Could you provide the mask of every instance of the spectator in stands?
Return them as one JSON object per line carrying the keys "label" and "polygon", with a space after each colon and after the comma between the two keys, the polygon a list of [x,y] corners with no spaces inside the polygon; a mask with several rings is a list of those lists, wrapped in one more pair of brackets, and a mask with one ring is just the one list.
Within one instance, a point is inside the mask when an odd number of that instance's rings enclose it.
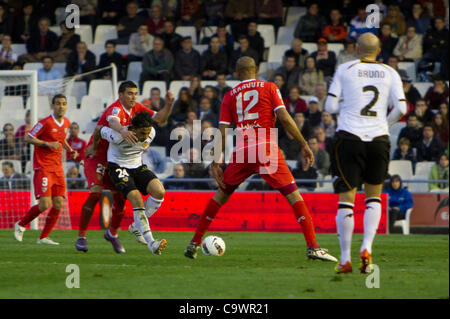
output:
{"label": "spectator in stands", "polygon": [[275,75],[282,75],[285,80],[285,86],[288,88],[292,86],[294,86],[298,83],[300,74],[301,72],[300,68],[296,65],[296,61],[294,56],[286,56],[283,62],[283,65],[278,68],[274,73],[272,76],[271,80],[273,83]]}
{"label": "spectator in stands", "polygon": [[274,190],[273,187],[268,184],[267,183],[265,180],[258,182],[255,180],[260,180],[263,178],[258,174],[254,174],[253,176],[248,179],[248,184],[246,188],[247,191],[267,191]]}
{"label": "spectator in stands", "polygon": [[350,22],[350,26],[349,37],[356,40],[361,34],[368,32],[372,33],[376,35],[377,33],[377,28],[374,26],[370,27],[366,26],[366,21],[367,15],[365,5],[359,5],[357,11],[357,16],[353,18]]}
{"label": "spectator in stands", "polygon": [[173,21],[171,20],[166,20],[164,23],[164,29],[160,36],[163,40],[164,42],[164,47],[168,49],[172,54],[173,55],[175,55],[181,47],[181,44],[182,38],[179,34],[175,33],[175,26]]}
{"label": "spectator in stands", "polygon": [[78,137],[79,133],[79,127],[78,123],[74,122],[72,122],[69,128],[69,136],[67,139],[68,144],[75,150],[78,152],[79,156],[75,159],[73,159],[71,155],[68,151],[66,155],[66,160],[68,161],[81,162],[85,157],[85,152],[87,145],[86,141]]}
{"label": "spectator in stands", "polygon": [[179,95],[177,100],[174,105],[171,117],[176,121],[184,121],[188,112],[197,112],[197,107],[198,109],[197,103],[192,97],[192,96],[188,88],[184,87],[179,91]]}
{"label": "spectator in stands", "polygon": [[51,54],[58,49],[58,39],[57,35],[53,32],[49,30],[50,21],[47,17],[43,17],[39,19],[38,25],[38,29],[33,31],[32,32],[26,43],[27,54],[21,56],[18,60],[22,63],[27,62],[39,62],[43,56]]}
{"label": "spectator in stands", "polygon": [[352,20],[355,16],[357,12],[357,8],[355,7],[355,3],[351,0],[342,0],[340,4],[338,6],[345,22],[347,28],[349,27],[348,24],[348,22]]}
{"label": "spectator in stands", "polygon": [[159,174],[163,173],[166,169],[167,165],[166,158],[162,156],[159,152],[155,150],[150,147],[149,150],[143,153],[142,158],[143,164],[145,164],[149,169],[155,173]]}
{"label": "spectator in stands", "polygon": [[[313,167],[309,167],[308,169],[304,170],[302,166],[302,162],[300,159],[297,163],[297,168],[292,171],[292,174],[295,179],[306,179],[315,180],[318,178],[318,174],[317,170]],[[315,187],[317,186],[315,182],[298,182],[296,183],[299,188],[304,188],[308,191],[314,191]]]}
{"label": "spectator in stands", "polygon": [[11,160],[21,160],[21,141],[14,136],[14,126],[10,123],[6,123],[3,128],[4,139],[0,140],[0,160],[8,159]]}
{"label": "spectator in stands", "polygon": [[449,139],[449,127],[447,119],[443,117],[444,116],[440,113],[436,113],[433,118],[434,136],[435,134],[436,138],[440,139],[443,145],[448,145]]}
{"label": "spectator in stands", "polygon": [[401,137],[398,142],[398,148],[395,149],[392,160],[410,160],[414,168],[417,161],[416,155],[409,139],[405,137]]}
{"label": "spectator in stands", "polygon": [[380,37],[381,45],[381,51],[379,55],[379,59],[380,61],[385,63],[393,54],[394,48],[395,48],[399,38],[393,37],[392,32],[391,25],[388,23],[386,23],[382,25]]}
{"label": "spectator in stands", "polygon": [[[435,164],[432,166],[429,177],[430,180],[445,180],[448,182],[449,178],[449,158],[447,154],[443,153],[439,157]],[[447,183],[429,183],[429,191],[444,191],[449,192],[449,184]]]}
{"label": "spectator in stands", "polygon": [[428,29],[430,25],[430,20],[426,12],[424,12],[422,5],[417,2],[412,5],[412,8],[410,16],[407,24],[411,26],[415,26],[416,32],[421,35],[424,35],[425,33]]}
{"label": "spectator in stands", "polygon": [[431,18],[442,16],[446,16],[446,8],[445,4],[443,0],[418,0],[419,4],[420,2],[424,8],[427,12],[428,16]]}
{"label": "spectator in stands", "polygon": [[205,51],[202,55],[200,63],[200,70],[203,80],[212,80],[216,79],[217,75],[223,73],[227,72],[227,64],[228,60],[226,52],[220,50],[220,43],[218,37],[214,36],[210,40],[210,45],[207,51]]}
{"label": "spectator in stands", "polygon": [[201,27],[205,21],[204,9],[204,5],[197,0],[181,0],[178,6],[177,10],[178,24],[181,26],[194,26],[199,32]]}
{"label": "spectator in stands", "polygon": [[[191,148],[189,152],[189,158],[187,162],[183,164],[186,177],[193,178],[201,178],[208,177],[208,173],[206,169],[205,165],[201,160],[201,156],[196,148]],[[208,189],[207,183],[201,182],[193,182],[190,186],[194,189]]]}
{"label": "spectator in stands", "polygon": [[427,101],[423,99],[419,99],[416,103],[414,112],[416,115],[420,126],[423,126],[424,124],[432,122],[433,114],[433,112],[429,109]]}
{"label": "spectator in stands", "polygon": [[18,14],[15,18],[13,33],[13,37],[14,43],[26,43],[31,34],[33,30],[37,25],[37,17],[34,11],[33,2],[28,2],[30,3],[25,3],[22,9],[22,14]]}
{"label": "spectator in stands", "polygon": [[439,139],[434,136],[434,132],[432,124],[425,124],[422,133],[422,137],[419,141],[417,145],[417,158],[419,162],[426,161],[435,161],[439,160],[440,154],[444,152],[444,147]]}
{"label": "spectator in stands", "polygon": [[[116,51],[116,44],[114,40],[106,40],[105,45],[106,53],[101,54],[99,63],[98,68],[101,68],[109,66],[113,63],[117,66],[117,79],[115,80],[121,81],[125,79],[123,68],[123,59],[121,54]],[[110,70],[102,73],[103,79],[110,79],[112,75]]]}
{"label": "spectator in stands", "polygon": [[101,24],[117,25],[119,21],[119,17],[122,15],[123,9],[125,5],[123,0],[98,0],[98,5],[97,9],[99,14]]}
{"label": "spectator in stands", "polygon": [[325,131],[322,127],[318,126],[317,126],[313,128],[313,134],[317,139],[319,146],[319,148],[325,151],[329,154],[332,154],[333,140],[333,138],[329,137],[327,137]]}
{"label": "spectator in stands", "polygon": [[128,44],[130,37],[132,33],[137,32],[139,26],[146,22],[144,18],[138,15],[137,16],[138,8],[138,3],[132,1],[127,4],[126,9],[127,15],[119,19],[119,23],[116,28],[118,32],[118,38],[117,43],[122,44]]}
{"label": "spectator in stands", "polygon": [[45,86],[41,84],[39,88],[39,95],[55,95],[58,91],[59,87],[57,86],[62,85],[62,81],[56,81],[61,83],[57,84],[54,80],[62,79],[63,76],[58,69],[53,68],[54,64],[54,59],[50,56],[44,56],[42,59],[42,63],[43,67],[38,70],[38,82],[49,81],[53,81],[46,85]]}
{"label": "spectator in stands", "polygon": [[160,37],[155,37],[153,44],[153,49],[145,54],[143,58],[142,67],[142,72],[140,78],[140,86],[142,87],[144,82],[150,80],[157,80],[165,81],[167,84],[171,78],[171,74],[174,62],[173,57],[169,50],[164,48],[164,42]]}
{"label": "spectator in stands", "polygon": [[242,34],[238,41],[239,43],[239,48],[233,51],[231,55],[229,66],[229,73],[233,75],[231,76],[235,79],[238,79],[237,74],[235,70],[235,68],[237,60],[243,56],[248,56],[254,59],[254,60],[257,66],[259,63],[259,56],[257,52],[251,48],[249,46],[249,41],[247,36],[243,35]]}
{"label": "spectator in stands", "polygon": [[326,100],[327,94],[326,85],[324,84],[318,84],[316,87],[314,95],[318,100],[319,110],[322,111],[324,110],[324,105]]}
{"label": "spectator in stands", "polygon": [[408,76],[405,70],[401,69],[399,69],[398,65],[399,61],[398,57],[393,55],[389,57],[387,61],[388,61],[387,64],[396,70],[399,74],[401,78],[405,78],[408,77]]}
{"label": "spectator in stands", "polygon": [[189,133],[192,139],[194,138],[194,121],[198,120],[197,113],[196,111],[188,111],[185,117],[185,126]]}
{"label": "spectator in stands", "polygon": [[334,137],[336,130],[336,122],[333,118],[331,114],[325,111],[323,111],[321,117],[321,121],[319,125],[320,126],[324,129],[327,137]]}
{"label": "spectator in stands", "polygon": [[212,1],[207,1],[204,3],[205,7],[205,13],[206,19],[205,26],[216,26],[224,22],[224,14],[227,1],[228,0],[210,0]]}
{"label": "spectator in stands", "polygon": [[[216,79],[218,84],[217,85],[215,88],[217,92],[217,99],[221,102],[223,98],[226,93],[232,89],[231,87],[226,84],[226,74],[224,73],[220,73],[220,71],[217,75]],[[203,61],[203,56],[202,59]]]}
{"label": "spectator in stands", "polygon": [[420,123],[416,114],[414,113],[409,113],[407,119],[407,126],[405,127],[400,130],[397,142],[398,145],[401,138],[406,138],[411,142],[411,146],[414,147],[418,144],[422,134],[421,127]]}
{"label": "spectator in stands", "polygon": [[388,9],[388,11],[387,15],[382,21],[382,25],[387,24],[389,24],[392,30],[392,33],[398,37],[403,36],[406,32],[406,24],[405,19],[401,12],[399,7],[395,5],[390,5]]}
{"label": "spectator in stands", "polygon": [[150,93],[150,98],[148,99],[144,99],[143,104],[150,109],[157,111],[159,111],[164,105],[164,100],[161,96],[161,92],[159,88],[157,87],[152,87]]}
{"label": "spectator in stands", "polygon": [[443,118],[447,120],[447,122],[449,121],[448,104],[448,102],[444,102],[442,103],[441,103],[439,108],[439,112],[442,114]]}
{"label": "spectator in stands", "polygon": [[274,30],[276,35],[280,26],[282,26],[283,9],[283,5],[281,0],[256,0],[256,12],[257,20],[259,24],[266,24],[273,25],[275,30]]}
{"label": "spectator in stands", "polygon": [[306,119],[305,114],[304,112],[295,112],[294,116],[293,117],[294,121],[296,124],[298,128],[306,140],[308,138],[312,135],[312,128],[308,120]]}
{"label": "spectator in stands", "polygon": [[375,0],[374,3],[374,4],[378,6],[378,9],[381,15],[381,17],[385,17],[387,13],[387,8],[385,4],[384,5],[383,0]]}
{"label": "spectator in stands", "polygon": [[416,87],[412,84],[412,79],[408,76],[400,78],[402,79],[403,87],[406,99],[409,102],[413,105],[415,105],[418,100],[422,98],[419,92]]}
{"label": "spectator in stands", "polygon": [[285,58],[288,56],[294,56],[296,62],[296,66],[301,67],[299,68],[303,71],[305,67],[305,61],[308,55],[308,51],[307,50],[302,48],[303,41],[302,40],[298,38],[294,38],[292,41],[291,48],[285,52],[284,57]]}
{"label": "spectator in stands", "polygon": [[337,59],[336,68],[341,64],[357,59],[358,57],[356,53],[356,44],[354,40],[348,39],[350,40],[345,41],[344,44],[344,50],[341,50],[338,55]]}
{"label": "spectator in stands", "polygon": [[402,184],[402,178],[398,175],[393,175],[390,180],[389,185],[385,192],[389,195],[389,231],[392,232],[395,221],[405,219],[407,210],[413,207],[413,199],[411,194]]}
{"label": "spectator in stands", "polygon": [[129,44],[128,42],[129,53],[127,57],[127,61],[131,62],[132,61],[142,61],[144,55],[149,51],[153,49],[153,43],[154,37],[148,33],[148,27],[145,23],[139,26],[139,27],[136,33],[132,33],[130,37]]}
{"label": "spectator in stands", "polygon": [[288,93],[287,91],[287,87],[285,84],[285,80],[282,74],[277,74],[275,75],[274,76],[273,83],[275,84],[280,91],[281,94],[283,98],[286,98]]}
{"label": "spectator in stands", "polygon": [[212,123],[216,128],[218,123],[218,118],[217,114],[213,111],[211,106],[211,102],[209,98],[205,96],[204,96],[200,98],[200,100],[197,118],[202,121],[208,121]]}
{"label": "spectator in stands", "polygon": [[319,109],[319,101],[317,97],[313,96],[308,99],[308,109],[305,113],[306,120],[307,118],[309,122],[313,127],[320,125],[322,113]]}
{"label": "spectator in stands", "polygon": [[0,190],[26,190],[30,189],[30,182],[28,178],[24,175],[15,172],[13,164],[8,161],[2,162],[2,171],[3,175],[0,179]]}
{"label": "spectator in stands", "polygon": [[54,59],[55,62],[66,62],[68,57],[70,53],[75,51],[77,43],[81,41],[79,35],[75,33],[75,29],[67,27],[65,22],[60,22],[60,26],[62,34],[58,38],[58,47],[56,51],[50,54]]}
{"label": "spectator in stands", "polygon": [[8,34],[4,34],[1,41],[2,42],[2,46],[0,50],[0,70],[7,70],[11,69],[12,65],[17,61],[18,57],[18,56],[13,50],[11,46],[11,36]]}
{"label": "spectator in stands", "polygon": [[192,97],[197,103],[199,102],[200,98],[203,94],[203,89],[201,85],[201,79],[199,75],[195,75],[191,78],[190,83],[189,90]]}
{"label": "spectator in stands", "polygon": [[216,89],[212,86],[210,85],[206,85],[203,91],[203,96],[207,97],[210,101],[211,105],[211,108],[214,113],[218,115],[220,114],[220,110],[221,102],[223,100],[219,100],[217,97],[217,93]]}
{"label": "spectator in stands", "polygon": [[302,16],[299,20],[295,29],[294,33],[294,37],[302,39],[305,42],[316,42],[321,35],[324,28],[326,24],[326,20],[319,12],[319,7],[317,3],[311,3],[308,8],[306,15]]}
{"label": "spectator in stands", "polygon": [[[317,172],[323,176],[324,176],[328,175],[330,166],[330,158],[328,153],[324,150],[319,148],[319,144],[317,138],[315,137],[310,137],[308,140],[308,144],[310,148],[314,155],[314,162],[313,167]],[[299,163],[298,167],[300,167],[301,163]]]}
{"label": "spectator in stands", "polygon": [[178,1],[176,0],[153,0],[151,5],[160,5],[162,9],[162,16],[172,19],[175,18],[176,12],[178,5]]}
{"label": "spectator in stands", "polygon": [[440,62],[441,64],[440,74],[446,79],[448,80],[448,63],[449,41],[449,35],[448,31],[445,26],[446,26],[444,18],[436,17],[434,24],[434,28],[429,29],[426,33],[424,37],[423,44],[423,55],[422,59],[419,63],[418,68],[418,72],[424,72],[427,68],[430,63]]}
{"label": "spectator in stands", "polygon": [[70,190],[77,190],[84,189],[85,187],[85,182],[82,178],[81,173],[80,175],[79,169],[75,164],[68,169],[66,176],[67,178],[67,188]]}
{"label": "spectator in stands", "polygon": [[229,0],[225,10],[225,15],[226,19],[231,26],[232,33],[235,39],[238,39],[242,35],[247,33],[247,25],[249,21],[255,18],[256,8],[256,0],[240,1],[242,0]]}
{"label": "spectator in stands", "polygon": [[98,20],[97,7],[97,0],[73,0],[70,2],[78,6],[80,11],[79,13],[80,17],[80,24],[87,25],[91,25],[93,32],[95,32],[96,27],[99,22]]}
{"label": "spectator in stands", "polygon": [[181,181],[177,182],[172,180],[181,180],[185,178],[185,174],[184,167],[182,164],[175,164],[173,168],[173,174],[167,177],[166,176],[166,181],[164,183],[164,188],[167,190],[187,190],[191,188],[189,183]]}
{"label": "spectator in stands", "polygon": [[[72,76],[92,71],[96,68],[96,59],[95,55],[91,51],[87,49],[87,46],[85,42],[79,42],[76,47],[76,51],[69,54],[68,59],[66,65],[66,76]],[[93,79],[94,75],[88,75],[77,79],[77,80],[88,81]]]}
{"label": "spectator in stands", "polygon": [[288,112],[292,115],[296,113],[297,112],[306,112],[307,108],[306,101],[300,97],[300,88],[294,85],[289,88],[288,97],[288,98],[283,99],[283,101],[285,105]]}
{"label": "spectator in stands", "polygon": [[249,46],[258,53],[258,60],[262,62],[263,58],[265,47],[264,40],[260,34],[257,30],[257,23],[253,21],[249,22],[248,27],[247,37],[249,41]]}
{"label": "spectator in stands", "polygon": [[338,8],[331,10],[330,15],[330,24],[326,25],[322,32],[322,37],[328,40],[327,41],[331,43],[342,42],[347,38],[347,32],[346,28],[343,24],[342,20],[342,16]]}
{"label": "spectator in stands", "polygon": [[145,20],[146,25],[147,24],[148,28],[148,32],[153,35],[159,35],[163,33],[164,31],[164,24],[166,20],[166,18],[162,16],[162,7],[159,5],[152,5],[151,9],[150,10],[150,17]]}
{"label": "spectator in stands", "polygon": [[234,50],[234,39],[235,39],[232,34],[228,33],[227,29],[225,24],[220,24],[217,29],[217,33],[213,35],[214,38],[214,36],[218,37],[220,46],[220,50],[226,53],[228,58],[230,57]]}
{"label": "spectator in stands", "polygon": [[190,36],[186,36],[188,37],[184,37],[181,43],[182,48],[177,52],[175,56],[174,69],[174,75],[176,80],[191,80],[192,76],[198,74],[200,70],[200,55],[198,51],[192,48],[192,40]]}
{"label": "spectator in stands", "polygon": [[425,95],[425,100],[427,101],[428,105],[431,110],[438,110],[441,103],[448,101],[449,97],[449,89],[445,83],[443,78],[439,76],[434,76],[433,81],[434,85],[428,89],[427,93]]}
{"label": "spectator in stands", "polygon": [[[286,160],[297,160],[299,157],[301,149],[300,145],[288,131],[283,131],[286,133],[281,137],[279,139],[279,145],[280,149],[284,152]],[[298,112],[302,114],[304,113]],[[304,115],[303,118],[304,120]]]}
{"label": "spectator in stands", "polygon": [[414,60],[422,57],[422,35],[415,33],[415,26],[409,26],[407,29],[407,34],[400,37],[394,49],[393,54],[397,56],[400,61],[407,61],[414,62]]}
{"label": "spectator in stands", "polygon": [[30,125],[31,121],[31,117],[30,110],[29,108],[26,112],[25,117],[25,123],[18,128],[15,134],[15,137],[19,139],[20,141],[24,143],[23,147],[28,146],[29,146],[29,144],[24,142],[25,135],[26,137],[31,127]]}
{"label": "spectator in stands", "polygon": [[0,3],[0,40],[2,39],[3,35],[8,34],[8,35],[12,34],[13,26],[13,20],[8,11],[8,7],[5,3]]}
{"label": "spectator in stands", "polygon": [[316,88],[318,84],[325,84],[324,78],[323,71],[316,68],[315,59],[311,56],[306,58],[305,64],[306,66],[303,73],[301,75],[299,81],[299,86],[301,90],[303,95],[314,95]]}

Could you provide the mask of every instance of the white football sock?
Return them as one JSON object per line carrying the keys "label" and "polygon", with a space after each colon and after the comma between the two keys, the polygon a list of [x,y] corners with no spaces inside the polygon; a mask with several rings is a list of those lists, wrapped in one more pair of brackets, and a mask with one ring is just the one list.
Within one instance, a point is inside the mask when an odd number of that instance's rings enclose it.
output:
{"label": "white football sock", "polygon": [[149,218],[158,210],[162,203],[164,199],[159,200],[154,198],[151,196],[150,196],[146,199],[145,204],[145,213],[147,217],[148,218]]}
{"label": "white football sock", "polygon": [[380,198],[366,198],[366,209],[364,215],[364,237],[360,252],[367,249],[370,254],[372,253],[372,244],[376,234],[379,224],[381,216],[381,202]]}
{"label": "white football sock", "polygon": [[135,208],[133,209],[134,219],[134,224],[138,229],[141,233],[149,245],[154,241],[154,239],[145,213],[145,209],[143,208]]}
{"label": "white football sock", "polygon": [[354,228],[353,204],[349,203],[339,202],[339,208],[337,213],[336,218],[337,231],[341,249],[340,264],[344,265],[347,261],[351,261],[351,250],[352,236]]}

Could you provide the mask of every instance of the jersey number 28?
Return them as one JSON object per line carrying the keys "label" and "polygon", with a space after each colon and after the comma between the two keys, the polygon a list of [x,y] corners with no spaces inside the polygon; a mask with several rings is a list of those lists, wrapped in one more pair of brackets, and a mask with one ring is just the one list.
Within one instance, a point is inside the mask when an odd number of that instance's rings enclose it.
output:
{"label": "jersey number 28", "polygon": [[372,91],[374,94],[373,99],[362,109],[360,113],[363,116],[377,117],[377,112],[370,110],[376,103],[379,97],[379,93],[378,89],[374,86],[370,85],[363,87],[363,92]]}
{"label": "jersey number 28", "polygon": [[[249,113],[249,112],[258,102],[259,98],[259,94],[257,90],[249,90],[251,91],[246,91],[243,95],[242,92],[237,95],[236,100],[236,109],[238,117],[238,122],[241,122],[247,120],[253,120],[258,119],[259,116],[257,112],[255,113]],[[249,101],[250,99],[250,102],[245,110],[243,112],[243,101]]]}

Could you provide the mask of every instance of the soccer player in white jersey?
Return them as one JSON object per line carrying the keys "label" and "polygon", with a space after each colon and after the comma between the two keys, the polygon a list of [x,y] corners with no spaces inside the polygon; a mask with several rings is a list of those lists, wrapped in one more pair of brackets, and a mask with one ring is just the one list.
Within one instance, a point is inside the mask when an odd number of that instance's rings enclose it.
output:
{"label": "soccer player in white jersey", "polygon": [[[155,136],[155,131],[152,125],[152,116],[147,112],[143,111],[136,114],[131,121],[131,125],[125,129],[134,132],[138,140],[135,145],[131,145],[126,142],[121,134],[106,126],[102,127],[100,131],[101,137],[109,142],[109,146],[107,155],[108,165],[107,172],[116,189],[122,193],[126,199],[128,199],[133,207],[134,217],[133,227],[138,229],[140,233],[136,236],[139,242],[147,245],[150,251],[154,254],[160,255],[162,250],[167,247],[167,240],[154,240],[148,220],[156,211],[160,207],[164,197],[165,191],[163,186],[154,173],[147,168],[142,162],[142,154],[149,149],[150,144]],[[144,203],[141,194],[144,195],[151,194]],[[125,249],[121,248],[120,252],[125,253]]]}
{"label": "soccer player in white jersey", "polygon": [[[366,33],[359,37],[357,47],[358,60],[354,60],[340,65],[335,72],[325,105],[325,110],[330,113],[339,113],[338,125],[336,131],[336,143],[334,147],[332,158],[332,172],[334,179],[334,192],[339,194],[339,206],[336,218],[337,229],[341,250],[340,262],[334,270],[338,273],[347,273],[352,271],[350,248],[354,226],[353,211],[355,194],[358,186],[364,183],[366,209],[364,215],[364,237],[360,252],[361,263],[360,268],[361,273],[370,273],[372,266],[372,245],[379,223],[381,215],[381,202],[380,197],[383,183],[387,176],[390,149],[389,136],[389,127],[397,121],[407,110],[406,101],[400,77],[397,72],[391,67],[376,61],[376,57],[380,52],[380,41],[374,34]],[[388,108],[393,105],[391,112],[387,116]]]}

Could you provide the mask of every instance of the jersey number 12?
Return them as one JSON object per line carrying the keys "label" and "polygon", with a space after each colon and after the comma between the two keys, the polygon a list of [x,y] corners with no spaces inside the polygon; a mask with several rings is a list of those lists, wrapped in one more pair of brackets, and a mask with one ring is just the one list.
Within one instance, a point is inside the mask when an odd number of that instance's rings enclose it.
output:
{"label": "jersey number 12", "polygon": [[[249,113],[249,112],[258,102],[259,98],[259,94],[257,90],[249,90],[251,91],[246,91],[243,95],[242,93],[242,92],[237,95],[236,100],[236,109],[238,117],[238,122],[241,122],[247,120],[253,120],[258,119],[259,116],[257,112],[255,113]],[[250,99],[250,102],[244,112],[243,110],[243,101],[249,101]],[[242,99],[242,94],[243,96],[243,100]]]}

